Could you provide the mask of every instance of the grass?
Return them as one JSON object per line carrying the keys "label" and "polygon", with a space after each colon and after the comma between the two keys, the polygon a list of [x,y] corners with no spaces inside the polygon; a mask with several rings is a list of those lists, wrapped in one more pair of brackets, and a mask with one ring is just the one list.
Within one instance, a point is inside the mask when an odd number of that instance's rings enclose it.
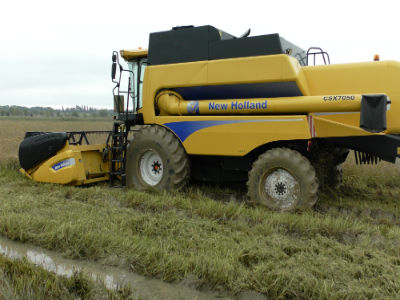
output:
{"label": "grass", "polygon": [[129,289],[123,288],[117,291],[113,291],[107,290],[103,283],[92,281],[86,274],[80,272],[74,273],[72,277],[68,278],[61,276],[57,276],[53,273],[36,266],[26,260],[16,261],[8,259],[0,255],[0,300],[13,299],[83,299],[136,299]]}
{"label": "grass", "polygon": [[[80,259],[84,258],[110,265],[122,266],[144,275],[160,278],[167,281],[178,281],[190,276],[198,278],[198,286],[212,288],[221,287],[235,295],[251,290],[275,299],[357,299],[390,298],[395,299],[400,297],[400,264],[399,249],[400,231],[398,226],[400,185],[396,170],[387,165],[370,167],[368,172],[356,169],[350,164],[345,167],[345,182],[341,191],[332,191],[322,194],[315,210],[295,213],[276,213],[238,201],[217,201],[208,197],[203,187],[192,187],[182,193],[145,193],[132,190],[117,190],[102,186],[79,188],[36,183],[24,178],[10,165],[0,169],[0,233],[12,239],[30,243],[63,253],[66,257]],[[217,194],[212,188],[214,197],[228,192],[222,188]],[[380,177],[376,174],[382,171],[393,175]]]}
{"label": "grass", "polygon": [[233,188],[193,185],[181,193],[147,193],[126,189],[111,189],[104,185],[79,188],[32,182],[17,172],[18,166],[11,154],[9,160],[0,163],[0,234],[17,241],[27,242],[61,253],[68,258],[93,260],[107,265],[120,266],[141,274],[171,282],[195,277],[197,287],[205,289],[223,289],[234,296],[249,291],[254,291],[274,299],[400,299],[400,184],[399,171],[395,166],[384,163],[374,166],[356,166],[351,156],[344,165],[344,184],[339,190],[328,190],[320,194],[320,199],[313,210],[291,213],[271,212],[260,207],[253,207],[240,200],[243,187]]}

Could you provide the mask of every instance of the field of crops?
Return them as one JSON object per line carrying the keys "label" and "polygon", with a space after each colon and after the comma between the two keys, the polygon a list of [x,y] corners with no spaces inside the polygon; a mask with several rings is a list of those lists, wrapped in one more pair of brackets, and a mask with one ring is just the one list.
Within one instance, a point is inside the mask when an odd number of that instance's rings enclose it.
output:
{"label": "field of crops", "polygon": [[28,118],[22,119],[6,117],[0,117],[0,153],[2,154],[0,157],[0,163],[11,158],[17,158],[19,144],[27,131],[80,131],[85,130],[89,131],[98,130],[112,130],[112,120],[101,119],[99,120],[91,120],[73,119],[69,120],[57,119],[48,119]]}
{"label": "field of crops", "polygon": [[[184,191],[177,193],[147,193],[126,189],[110,189],[106,184],[81,188],[35,183],[20,175],[15,162],[3,159],[0,169],[0,235],[9,239],[55,251],[66,258],[91,261],[104,266],[111,266],[174,284],[184,283],[199,291],[214,291],[220,296],[231,298],[286,299],[400,299],[400,186],[399,171],[396,166],[384,163],[372,166],[356,166],[350,156],[344,165],[344,183],[341,188],[320,193],[318,202],[313,210],[291,213],[279,213],[252,206],[243,201],[244,184],[233,187],[192,184]],[[109,129],[111,123],[101,122],[32,121],[0,120],[1,150],[5,158],[16,158],[16,150],[25,130],[44,130]],[[28,271],[32,266],[24,267],[0,257],[0,299],[8,297],[1,293],[7,285],[8,296],[14,294],[22,277],[31,282],[38,298],[45,294],[41,281],[30,279],[33,275],[49,279],[48,294],[57,296],[58,286],[71,290],[70,298],[88,298],[75,292],[77,285],[49,274]],[[129,292],[112,293],[92,288],[88,293],[99,290],[105,298],[134,298],[135,293]],[[30,298],[19,293],[17,298]]]}

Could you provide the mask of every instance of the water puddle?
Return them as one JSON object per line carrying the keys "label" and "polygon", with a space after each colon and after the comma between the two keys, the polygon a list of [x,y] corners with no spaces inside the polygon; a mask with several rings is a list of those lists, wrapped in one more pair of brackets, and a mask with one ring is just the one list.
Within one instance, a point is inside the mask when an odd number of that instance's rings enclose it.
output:
{"label": "water puddle", "polygon": [[81,261],[73,260],[64,258],[58,253],[22,243],[12,241],[4,237],[0,236],[0,254],[11,259],[20,259],[25,258],[32,263],[58,275],[70,277],[77,271],[83,271],[87,274],[90,274],[94,280],[100,280],[110,289],[116,289],[123,286],[128,286],[134,290],[136,295],[144,299],[231,299],[223,297],[216,292],[200,291],[180,283],[167,283],[163,281],[155,279],[150,279],[120,268],[104,266],[93,262]]}

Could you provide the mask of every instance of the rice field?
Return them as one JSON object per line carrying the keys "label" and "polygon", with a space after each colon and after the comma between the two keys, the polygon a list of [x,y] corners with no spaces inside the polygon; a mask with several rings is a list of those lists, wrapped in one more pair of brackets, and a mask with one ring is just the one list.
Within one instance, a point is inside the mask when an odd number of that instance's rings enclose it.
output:
{"label": "rice field", "polygon": [[24,137],[26,131],[51,131],[55,132],[60,131],[78,131],[111,130],[112,128],[113,121],[104,119],[97,120],[75,119],[68,120],[58,119],[50,119],[30,118],[20,119],[8,117],[0,117],[0,153],[2,154],[0,157],[0,163],[12,159],[16,159],[18,156],[18,148],[20,143]]}
{"label": "rice field", "polygon": [[[127,189],[111,189],[105,184],[80,188],[32,182],[17,172],[18,166],[15,162],[3,163],[0,168],[0,235],[12,240],[27,243],[53,251],[69,259],[90,261],[106,266],[113,266],[151,278],[156,278],[172,284],[185,283],[197,290],[217,291],[222,298],[242,299],[400,299],[400,187],[399,168],[386,162],[376,165],[356,166],[351,154],[343,165],[344,173],[343,184],[339,189],[322,191],[313,210],[290,213],[271,212],[263,208],[247,204],[243,196],[243,187],[192,184],[185,191],[172,193],[154,192],[148,193]],[[0,120],[2,152],[9,158],[15,158],[19,141],[26,130],[21,122],[14,120]],[[94,129],[103,130],[111,127],[111,122],[87,122],[71,124],[59,121],[41,120],[34,124],[28,120],[24,125],[33,130],[57,130]],[[4,145],[3,138],[10,137],[10,132],[17,132],[8,145]],[[9,281],[2,280],[0,276],[0,289]],[[0,260],[0,275],[5,271]]]}

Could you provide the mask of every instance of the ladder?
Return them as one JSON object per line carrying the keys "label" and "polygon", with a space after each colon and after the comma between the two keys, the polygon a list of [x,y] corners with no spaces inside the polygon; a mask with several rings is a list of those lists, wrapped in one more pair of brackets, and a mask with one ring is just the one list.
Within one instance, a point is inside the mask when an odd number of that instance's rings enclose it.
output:
{"label": "ladder", "polygon": [[114,122],[112,131],[111,136],[111,153],[110,166],[109,183],[111,187],[120,188],[126,186],[126,154],[128,139],[129,126],[123,122]]}

